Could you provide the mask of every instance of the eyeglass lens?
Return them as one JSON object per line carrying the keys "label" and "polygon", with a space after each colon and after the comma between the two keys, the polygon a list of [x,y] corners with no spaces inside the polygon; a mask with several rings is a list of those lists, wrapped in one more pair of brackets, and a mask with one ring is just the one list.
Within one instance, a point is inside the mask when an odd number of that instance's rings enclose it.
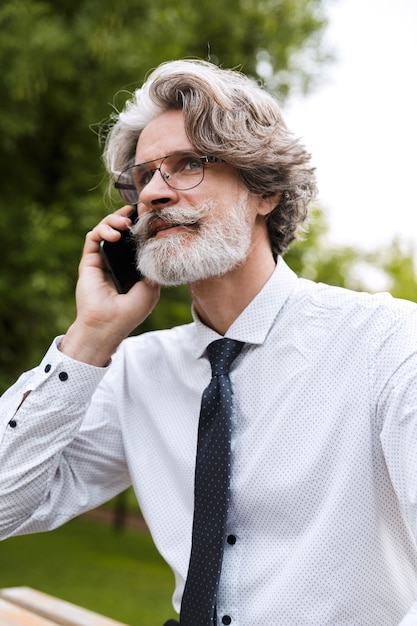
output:
{"label": "eyeglass lens", "polygon": [[199,185],[202,181],[204,177],[204,162],[207,162],[208,157],[201,157],[193,153],[183,153],[170,155],[164,158],[158,168],[152,168],[150,163],[135,165],[122,172],[115,186],[119,191],[124,201],[130,204],[135,204],[139,201],[139,196],[144,187],[149,183],[157,170],[161,173],[160,174],[167,185],[175,189],[182,190],[190,189]]}

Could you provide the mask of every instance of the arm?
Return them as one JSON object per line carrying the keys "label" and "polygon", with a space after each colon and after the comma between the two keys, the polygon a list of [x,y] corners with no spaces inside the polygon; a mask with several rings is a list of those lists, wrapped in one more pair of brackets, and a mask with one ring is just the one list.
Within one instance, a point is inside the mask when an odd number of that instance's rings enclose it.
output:
{"label": "arm", "polygon": [[396,371],[385,387],[379,399],[379,411],[383,418],[383,424],[380,435],[382,447],[390,478],[402,510],[407,520],[415,539],[417,539],[417,353],[409,357]]}
{"label": "arm", "polygon": [[128,481],[116,410],[108,391],[96,391],[114,351],[131,330],[145,319],[158,299],[158,288],[142,282],[134,287],[129,294],[119,295],[104,270],[99,251],[100,239],[116,240],[120,235],[115,229],[127,228],[128,206],[102,221],[86,238],[77,287],[77,318],[61,342],[53,345],[38,368],[25,375],[0,399],[0,537],[52,528],[83,511],[96,506],[127,486]]}
{"label": "arm", "polygon": [[[115,494],[107,492],[107,486],[117,473],[117,480],[127,481],[124,475],[124,458],[121,444],[115,444],[119,440],[117,415],[108,415],[99,425],[96,415],[100,412],[99,399],[91,403],[91,399],[106,370],[81,364],[62,355],[54,343],[37,369],[21,378],[0,400],[1,443],[0,448],[0,539],[12,534],[50,529]],[[110,438],[105,433],[112,429],[112,448],[107,450],[100,443]],[[104,476],[94,485],[98,464]],[[30,388],[30,392],[17,412],[16,407]],[[90,435],[94,431],[96,440]]]}
{"label": "arm", "polygon": [[405,315],[395,318],[381,342],[381,347],[374,358],[376,374],[375,378],[376,400],[378,427],[382,449],[389,476],[404,515],[416,539],[417,537],[417,372],[417,306],[404,303]]}

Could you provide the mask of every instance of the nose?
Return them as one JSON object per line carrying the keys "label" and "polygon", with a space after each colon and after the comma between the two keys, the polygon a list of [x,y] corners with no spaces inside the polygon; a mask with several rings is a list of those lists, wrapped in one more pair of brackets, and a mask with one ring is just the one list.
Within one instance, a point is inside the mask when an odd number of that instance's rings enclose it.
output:
{"label": "nose", "polygon": [[145,211],[154,209],[163,206],[174,204],[178,201],[178,191],[169,186],[164,180],[158,168],[154,173],[150,181],[143,188],[140,193],[139,203],[144,206]]}

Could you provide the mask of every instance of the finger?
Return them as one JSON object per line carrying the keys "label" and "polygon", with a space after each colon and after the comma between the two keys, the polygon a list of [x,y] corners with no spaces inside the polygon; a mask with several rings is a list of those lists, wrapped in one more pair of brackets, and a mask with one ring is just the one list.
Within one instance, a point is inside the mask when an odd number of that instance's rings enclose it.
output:
{"label": "finger", "polygon": [[126,294],[122,294],[121,298],[118,294],[119,305],[125,309],[125,316],[133,318],[132,329],[142,323],[148,316],[155,306],[159,299],[160,295],[160,287],[154,283],[149,283],[147,280],[136,283]]}
{"label": "finger", "polygon": [[124,205],[124,206],[120,208],[111,214],[109,215],[120,214],[118,215],[128,216],[134,211],[135,207],[132,205]]}
{"label": "finger", "polygon": [[120,239],[120,232],[125,230],[132,225],[132,220],[125,213],[131,214],[131,207],[126,206],[113,213],[108,215],[93,229],[86,235],[86,239],[87,243],[92,243],[95,245],[104,239],[108,241],[116,241]]}

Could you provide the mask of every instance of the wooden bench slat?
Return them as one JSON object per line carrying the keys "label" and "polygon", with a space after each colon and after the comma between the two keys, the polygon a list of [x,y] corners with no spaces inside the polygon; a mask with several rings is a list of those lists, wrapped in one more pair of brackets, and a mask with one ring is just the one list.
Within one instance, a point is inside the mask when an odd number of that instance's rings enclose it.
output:
{"label": "wooden bench slat", "polygon": [[53,622],[48,619],[35,614],[25,609],[7,601],[1,598],[0,599],[0,626],[56,626],[56,622]]}
{"label": "wooden bench slat", "polygon": [[[40,622],[33,622],[33,626],[48,626],[52,625],[67,626],[127,626],[127,625],[103,616],[84,608],[28,587],[14,587],[0,590],[0,599],[28,612],[28,613],[48,621]],[[13,625],[26,626],[26,622],[14,622]],[[32,622],[27,622],[28,626],[32,626]],[[1,621],[0,626],[4,625]],[[8,626],[6,621],[5,626]]]}

